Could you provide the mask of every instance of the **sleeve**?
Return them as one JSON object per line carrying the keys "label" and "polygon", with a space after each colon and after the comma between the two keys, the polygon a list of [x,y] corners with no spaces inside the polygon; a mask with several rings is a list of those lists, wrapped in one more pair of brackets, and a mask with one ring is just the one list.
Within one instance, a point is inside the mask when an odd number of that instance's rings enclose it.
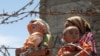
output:
{"label": "sleeve", "polygon": [[80,40],[80,42],[83,41],[92,46],[93,49],[92,52],[93,55],[97,55],[95,54],[97,53],[95,41],[94,39],[95,37],[93,33],[91,32],[86,32],[82,37]]}
{"label": "sleeve", "polygon": [[63,52],[62,47],[59,51],[58,49],[58,53],[57,56],[61,56],[61,55]]}
{"label": "sleeve", "polygon": [[57,56],[74,56],[74,55],[73,51],[75,50],[72,51],[71,49],[75,49],[73,47],[69,48],[71,47],[64,47],[60,48],[60,50],[58,52]]}
{"label": "sleeve", "polygon": [[76,54],[76,56],[87,56],[91,55],[92,49],[91,45],[86,44],[88,43],[82,42],[81,42],[80,46],[81,45],[83,49],[80,50],[79,53]]}

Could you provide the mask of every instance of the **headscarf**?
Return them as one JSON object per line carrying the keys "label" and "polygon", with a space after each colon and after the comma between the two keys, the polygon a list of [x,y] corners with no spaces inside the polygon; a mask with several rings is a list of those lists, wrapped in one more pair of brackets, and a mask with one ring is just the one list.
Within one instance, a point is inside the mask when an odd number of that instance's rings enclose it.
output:
{"label": "headscarf", "polygon": [[69,23],[72,25],[77,26],[79,29],[81,34],[84,34],[86,32],[91,31],[90,24],[83,18],[79,16],[74,16],[67,18],[64,25],[65,29],[67,27]]}

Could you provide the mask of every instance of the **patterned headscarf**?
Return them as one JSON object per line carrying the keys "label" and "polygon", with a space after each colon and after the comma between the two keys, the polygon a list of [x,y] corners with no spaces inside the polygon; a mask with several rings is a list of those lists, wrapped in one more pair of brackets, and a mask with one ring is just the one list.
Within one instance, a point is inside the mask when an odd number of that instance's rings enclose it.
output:
{"label": "patterned headscarf", "polygon": [[[79,16],[72,16],[74,17],[70,17],[66,19],[64,26],[66,29],[67,26],[73,25],[78,27],[80,31],[81,34],[84,34],[86,32],[91,31],[90,24],[83,18]],[[71,25],[69,25],[69,24],[70,24]]]}

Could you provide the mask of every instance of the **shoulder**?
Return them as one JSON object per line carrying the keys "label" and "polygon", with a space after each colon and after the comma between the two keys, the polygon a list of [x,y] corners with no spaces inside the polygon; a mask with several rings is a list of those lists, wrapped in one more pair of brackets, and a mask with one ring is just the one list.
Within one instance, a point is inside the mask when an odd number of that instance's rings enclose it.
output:
{"label": "shoulder", "polygon": [[80,40],[81,41],[85,41],[86,42],[90,40],[93,40],[94,36],[94,33],[92,32],[87,32],[84,34],[83,35]]}
{"label": "shoulder", "polygon": [[[84,34],[88,37],[94,37],[94,33],[92,32],[87,32]],[[83,34],[83,36],[84,36],[84,35]]]}
{"label": "shoulder", "polygon": [[92,32],[87,32],[83,34],[82,37],[93,37],[94,35],[94,33]]}

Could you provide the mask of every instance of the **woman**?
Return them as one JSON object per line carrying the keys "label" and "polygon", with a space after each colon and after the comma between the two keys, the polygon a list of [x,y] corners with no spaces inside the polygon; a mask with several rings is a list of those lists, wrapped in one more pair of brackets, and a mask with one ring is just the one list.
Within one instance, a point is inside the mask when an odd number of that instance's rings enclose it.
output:
{"label": "woman", "polygon": [[[32,34],[38,32],[42,34],[43,38],[42,42],[38,45],[38,49],[31,46],[30,46],[29,42],[30,42],[30,40],[32,40],[32,39],[30,39],[28,41],[26,40],[26,42],[24,44],[23,48],[19,49],[16,50],[16,56],[23,55],[24,52],[24,56],[26,54],[27,56],[47,56],[48,55],[50,56],[50,50],[48,48],[51,48],[52,47],[52,38],[51,38],[51,33],[50,33],[49,25],[46,22],[41,19],[35,19],[35,20],[32,20],[28,23],[27,28],[30,35],[29,37],[33,37],[33,35]],[[32,50],[29,51],[29,49],[33,48]],[[34,48],[36,51],[33,50]],[[31,48],[28,47],[31,47]],[[32,50],[33,50],[33,51]],[[30,52],[31,51],[31,52]],[[25,53],[26,52],[26,53]],[[30,52],[30,53],[29,53]],[[27,55],[28,54],[28,55]]]}
{"label": "woman", "polygon": [[[49,26],[44,20],[40,19],[34,19],[36,20],[31,20],[27,26],[28,31],[30,35],[34,32],[39,32],[44,34],[44,38],[42,44],[40,45],[44,45],[49,47],[50,49],[52,46],[52,41],[51,34]],[[47,39],[47,37],[48,37],[48,38]]]}
{"label": "woman", "polygon": [[[89,56],[90,52],[91,54],[92,49],[90,45],[82,41],[79,42],[80,37],[80,33],[78,27],[74,26],[70,26],[66,28],[65,28],[63,32],[63,36],[62,39],[66,42],[63,47],[60,48],[58,52],[58,56],[73,56],[71,55],[80,56]],[[79,47],[79,46],[83,48],[82,49],[80,48]],[[74,55],[74,53],[75,53],[75,54]]]}
{"label": "woman", "polygon": [[93,53],[92,51],[92,56],[95,56],[96,54],[96,49],[94,39],[93,40],[94,36],[92,32],[91,33],[91,28],[89,23],[83,18],[79,16],[74,16],[67,18],[64,25],[65,28],[69,26],[73,25],[78,27],[81,34],[81,39],[78,41],[84,41],[88,44],[92,45],[93,51],[92,49]]}

